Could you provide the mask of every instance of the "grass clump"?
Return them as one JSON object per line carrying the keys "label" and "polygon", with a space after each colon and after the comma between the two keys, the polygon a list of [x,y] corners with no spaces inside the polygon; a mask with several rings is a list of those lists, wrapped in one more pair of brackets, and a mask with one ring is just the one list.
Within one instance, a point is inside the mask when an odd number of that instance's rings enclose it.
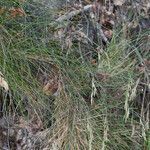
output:
{"label": "grass clump", "polygon": [[[98,50],[96,51],[94,47],[97,43],[89,51],[94,58],[94,64],[84,52],[88,51],[84,49],[83,43],[74,43],[69,49],[63,48],[60,41],[53,39],[49,33],[51,20],[46,16],[35,16],[35,19],[31,14],[28,18],[21,16],[11,19],[6,20],[2,19],[0,27],[1,31],[0,46],[0,69],[8,83],[10,88],[10,95],[1,101],[3,116],[16,116],[18,119],[22,117],[27,121],[36,119],[42,122],[42,129],[39,127],[40,132],[45,131],[48,137],[44,139],[43,145],[48,149],[75,150],[96,150],[100,149],[104,150],[109,149],[113,150],[136,149],[136,150],[149,149],[149,101],[148,90],[149,82],[148,63],[147,61],[149,57],[147,50],[148,44],[140,36],[144,37],[149,33],[142,34],[134,40],[124,36],[124,29],[120,30],[118,35],[115,28],[113,36],[103,51]],[[27,4],[22,5],[24,9],[31,5]]]}

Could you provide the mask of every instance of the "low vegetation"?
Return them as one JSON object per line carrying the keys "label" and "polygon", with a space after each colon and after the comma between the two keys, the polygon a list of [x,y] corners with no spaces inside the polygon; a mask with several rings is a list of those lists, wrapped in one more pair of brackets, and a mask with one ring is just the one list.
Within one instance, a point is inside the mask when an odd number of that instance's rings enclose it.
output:
{"label": "low vegetation", "polygon": [[[43,11],[42,7],[31,1],[6,1],[2,0],[0,10],[0,31],[1,35],[0,40],[1,47],[0,48],[0,149],[23,149],[27,150],[31,149],[72,150],[99,150],[97,149],[106,150],[146,150],[150,149],[150,132],[149,128],[150,108],[149,90],[150,92],[149,73],[150,68],[149,51],[150,44],[149,29],[150,25],[149,18],[149,10],[148,3],[126,1],[125,3],[117,1],[108,5],[108,3],[94,2],[85,0],[82,5],[87,6],[89,10],[83,11],[76,11],[70,20],[64,20],[60,17],[64,14],[70,17],[71,8],[77,10],[81,9],[81,3],[76,2],[76,5],[70,4],[63,9],[51,12],[47,10]],[[63,20],[60,22],[54,22],[56,17]],[[101,11],[102,16],[98,16]],[[25,135],[26,140],[23,139]]]}

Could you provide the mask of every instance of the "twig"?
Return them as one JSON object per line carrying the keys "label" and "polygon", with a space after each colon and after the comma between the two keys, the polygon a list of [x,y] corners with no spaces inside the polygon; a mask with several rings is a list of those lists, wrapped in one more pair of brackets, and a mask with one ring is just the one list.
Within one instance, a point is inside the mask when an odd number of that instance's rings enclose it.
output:
{"label": "twig", "polygon": [[87,11],[91,9],[93,5],[87,5],[85,6],[81,9],[72,11],[68,13],[63,15],[56,20],[58,22],[60,22],[71,19],[73,17],[81,13],[82,12],[83,12]]}

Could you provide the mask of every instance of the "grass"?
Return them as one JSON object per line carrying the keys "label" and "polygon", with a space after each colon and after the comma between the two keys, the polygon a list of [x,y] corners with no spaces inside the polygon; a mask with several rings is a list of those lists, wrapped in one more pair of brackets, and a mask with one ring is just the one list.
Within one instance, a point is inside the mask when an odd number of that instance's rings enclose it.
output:
{"label": "grass", "polygon": [[[66,54],[66,49],[62,50],[60,42],[52,40],[46,43],[42,40],[49,35],[47,35],[48,24],[52,21],[46,17],[37,16],[31,21],[27,21],[20,18],[15,18],[9,19],[5,16],[2,16],[0,28],[2,37],[0,39],[1,46],[0,51],[0,70],[3,74],[9,85],[13,103],[10,108],[8,99],[3,99],[3,114],[8,115],[24,116],[25,120],[29,120],[33,117],[38,118],[43,121],[43,128],[48,130],[49,137],[44,142],[49,150],[50,147],[63,149],[80,150],[91,150],[106,149],[117,150],[132,149],[136,150],[149,149],[150,145],[149,129],[147,126],[149,120],[145,113],[140,114],[141,105],[140,108],[136,103],[140,100],[138,96],[138,89],[141,81],[148,84],[148,73],[146,70],[142,73],[138,72],[136,68],[140,64],[144,62],[144,59],[149,59],[148,52],[143,50],[143,46],[148,45],[141,39],[145,35],[141,34],[135,39],[126,39],[123,34],[123,30],[115,31],[113,36],[105,51],[101,53],[93,51],[91,51],[97,61],[93,65],[84,53],[84,50],[79,48],[75,42],[70,51]],[[51,94],[47,95],[43,92],[43,85],[38,81],[37,77],[38,69],[41,69],[48,74],[55,74],[59,79],[58,90],[57,97]],[[148,36],[148,30],[145,34]],[[19,21],[23,20],[23,24]],[[142,89],[145,90],[146,86]]]}

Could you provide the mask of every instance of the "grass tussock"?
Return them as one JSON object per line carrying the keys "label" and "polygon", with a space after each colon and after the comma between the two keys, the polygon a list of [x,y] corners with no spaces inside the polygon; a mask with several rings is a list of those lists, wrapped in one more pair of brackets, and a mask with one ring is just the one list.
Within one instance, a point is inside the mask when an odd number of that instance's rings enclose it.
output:
{"label": "grass tussock", "polygon": [[[124,28],[120,27],[119,31],[115,27],[113,36],[103,51],[101,50],[95,50],[95,45],[89,50],[92,55],[95,62],[93,64],[85,53],[84,44],[74,42],[72,46],[68,49],[62,48],[61,41],[55,40],[53,38],[47,39],[49,35],[49,31],[54,29],[49,26],[52,20],[45,16],[38,16],[26,18],[9,18],[3,14],[1,18],[0,33],[1,33],[0,44],[0,70],[4,75],[10,89],[9,94],[4,92],[3,97],[0,101],[2,108],[3,116],[17,116],[18,120],[22,116],[27,122],[36,118],[38,122],[42,122],[42,128],[47,134],[47,138],[45,138],[43,144],[47,149],[74,150],[104,150],[108,149],[113,150],[135,150],[150,149],[149,117],[149,72],[148,51],[149,45],[147,36],[150,32],[140,33],[138,37],[132,38],[127,38],[124,34]],[[31,6],[26,3],[21,7],[25,9]],[[53,84],[49,81],[55,79]]]}

